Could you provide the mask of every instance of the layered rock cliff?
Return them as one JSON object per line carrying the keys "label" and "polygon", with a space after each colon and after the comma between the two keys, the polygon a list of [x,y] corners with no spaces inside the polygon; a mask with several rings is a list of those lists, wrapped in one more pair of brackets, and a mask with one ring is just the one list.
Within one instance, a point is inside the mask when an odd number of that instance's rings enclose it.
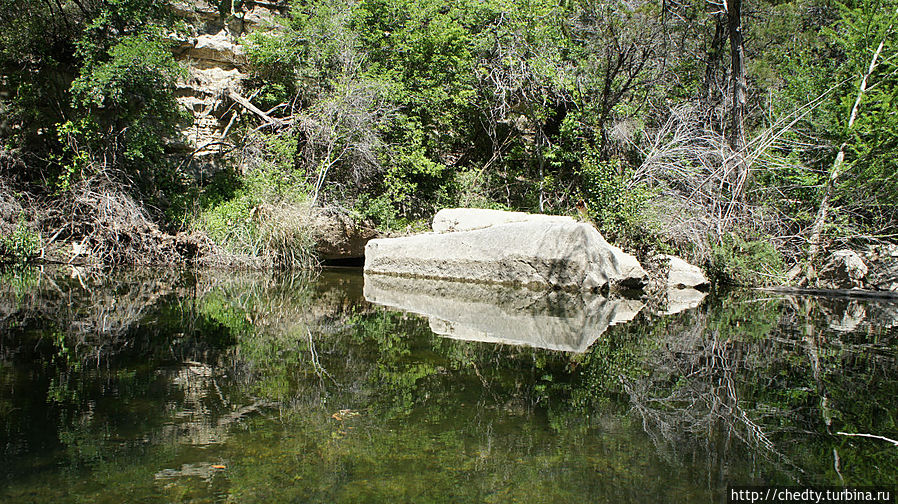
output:
{"label": "layered rock cliff", "polygon": [[179,36],[178,44],[174,49],[175,58],[187,69],[187,76],[178,83],[177,100],[192,114],[192,122],[182,132],[182,149],[193,154],[194,158],[201,162],[216,164],[226,145],[226,137],[240,110],[235,105],[233,94],[243,95],[242,84],[249,74],[241,38],[256,30],[267,30],[276,27],[278,16],[285,13],[287,2],[283,0],[267,2],[263,1],[221,2],[201,0],[180,0],[173,3],[175,14],[186,21],[189,28],[186,36]]}

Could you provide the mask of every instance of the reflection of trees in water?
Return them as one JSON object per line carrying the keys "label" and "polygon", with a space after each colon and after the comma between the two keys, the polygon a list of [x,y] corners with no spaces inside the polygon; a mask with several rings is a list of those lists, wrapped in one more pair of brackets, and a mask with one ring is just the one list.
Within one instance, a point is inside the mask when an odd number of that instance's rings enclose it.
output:
{"label": "reflection of trees in water", "polygon": [[[67,268],[47,273],[36,270],[12,275],[0,288],[0,358],[13,366],[34,370],[27,373],[9,372],[0,386],[22,405],[21,394],[36,394],[37,399],[5,417],[7,429],[3,438],[28,440],[6,455],[27,455],[32,444],[46,442],[44,437],[56,432],[56,442],[66,447],[67,458],[74,464],[94,463],[148,443],[157,446],[172,444],[206,444],[223,440],[233,423],[264,405],[229,388],[223,351],[233,343],[227,330],[210,321],[198,310],[197,293],[208,287],[184,272],[145,270],[105,273],[94,270]],[[140,426],[137,438],[124,426]]]}
{"label": "reflection of trees in water", "polygon": [[[838,447],[843,442],[832,435],[838,430],[876,429],[876,417],[891,417],[896,379],[895,333],[878,324],[895,315],[896,305],[807,298],[758,299],[755,295],[734,295],[716,302],[705,311],[689,314],[649,337],[652,343],[644,347],[641,368],[645,374],[631,373],[620,378],[633,410],[658,450],[670,460],[688,460],[696,448],[705,452],[709,461],[717,461],[707,476],[727,484],[727,462],[739,451],[759,456],[791,481],[843,481]],[[845,318],[855,317],[851,325],[855,332],[845,332]],[[877,407],[862,407],[862,393]],[[893,421],[879,427],[895,433],[896,426]],[[894,467],[894,455],[885,467]],[[888,469],[883,477],[895,477]],[[859,313],[871,318],[857,319]]]}
{"label": "reflection of trees in water", "polygon": [[107,275],[101,271],[75,267],[45,272],[36,270],[27,273],[31,279],[27,287],[10,282],[0,289],[0,328],[9,330],[13,328],[34,326],[57,334],[58,343],[76,350],[81,357],[98,360],[105,354],[113,354],[122,347],[129,345],[128,334],[162,299],[177,291],[179,274],[169,271],[133,271],[127,274]]}
{"label": "reflection of trees in water", "polygon": [[[359,356],[338,335],[345,335],[369,309],[361,303],[361,277],[324,272],[314,275],[306,273],[270,275],[249,272],[222,279],[199,280],[212,284],[197,301],[204,315],[226,327],[235,335],[236,344],[230,351],[227,364],[233,368],[243,384],[262,397],[282,401],[308,400],[325,396],[324,381],[333,385],[338,381],[329,369],[349,366]],[[336,358],[336,364],[328,363]]]}
{"label": "reflection of trees in water", "polygon": [[[299,427],[311,430],[295,448],[310,449],[309,464],[328,452],[336,466],[356,457],[394,457],[397,445],[437,452],[472,471],[523,483],[529,475],[506,460],[513,457],[594,457],[586,447],[602,446],[592,430],[614,430],[631,418],[641,423],[657,452],[675,467],[688,466],[691,459],[708,460],[708,478],[718,489],[732,474],[732,460],[764,460],[762,474],[774,468],[780,479],[813,481],[834,465],[851,480],[851,464],[873,466],[855,446],[873,441],[827,435],[841,430],[898,436],[890,416],[898,391],[893,330],[883,329],[895,314],[894,306],[846,301],[828,302],[748,294],[712,299],[699,310],[661,318],[643,316],[624,326],[615,326],[581,356],[434,337],[420,318],[374,309],[362,301],[361,275],[275,276],[263,273],[150,273],[127,276],[36,277],[25,285],[0,287],[0,335],[0,345],[0,357],[34,346],[23,327],[53,326],[72,356],[56,360],[57,342],[38,353],[53,381],[47,397],[66,408],[59,435],[74,450],[110,451],[110,440],[122,435],[127,445],[204,445],[241,435],[234,422],[263,421],[256,412],[277,409]],[[615,450],[615,463],[633,462],[652,450],[642,437]],[[142,398],[156,390],[141,408],[97,403],[113,387],[122,398]],[[352,423],[330,417],[343,408],[361,412],[353,421],[365,435],[337,430]],[[877,463],[887,477],[898,460],[885,454]],[[129,418],[138,433],[121,433],[115,416]],[[537,419],[546,412],[553,434],[543,433]],[[173,467],[159,477],[172,478],[182,469]],[[406,422],[420,430],[403,433]]]}
{"label": "reflection of trees in water", "polygon": [[[134,345],[134,330],[143,322],[152,329],[166,324],[185,334],[195,332],[210,317],[230,331],[243,329],[236,320],[216,319],[216,306],[209,307],[209,297],[226,304],[227,316],[238,316],[244,319],[246,328],[254,327],[273,332],[288,332],[296,325],[314,317],[323,330],[337,330],[341,319],[341,310],[347,310],[353,301],[336,293],[337,289],[316,293],[310,286],[308,274],[280,275],[258,272],[227,272],[209,271],[193,273],[171,270],[132,270],[112,272],[76,267],[63,267],[45,272],[34,270],[9,275],[9,281],[0,282],[0,329],[31,327],[58,334],[69,348],[77,348],[79,355],[96,359],[102,355],[112,355]],[[199,358],[203,355],[183,355],[184,359]]]}
{"label": "reflection of trees in water", "polygon": [[[679,466],[696,456],[709,461],[708,474],[719,488],[733,476],[732,460],[754,460],[786,481],[820,481],[842,451],[833,451],[838,438],[827,433],[841,429],[870,430],[875,412],[858,410],[850,404],[868,380],[884,380],[886,389],[896,383],[883,369],[894,369],[894,346],[879,324],[895,311],[890,306],[783,298],[768,299],[751,292],[712,301],[704,310],[661,319],[645,318],[611,332],[610,341],[623,334],[641,334],[623,348],[603,349],[603,338],[583,357],[428,337],[421,323],[406,315],[357,308],[356,301],[346,303],[347,310],[315,307],[324,294],[307,291],[303,301],[273,285],[243,300],[240,306],[256,323],[240,343],[239,359],[252,370],[258,393],[281,400],[294,411],[317,412],[323,404],[362,404],[384,419],[402,418],[427,405],[427,411],[460,411],[450,403],[460,398],[451,388],[479,391],[471,399],[477,413],[467,420],[484,436],[480,449],[490,448],[496,413],[520,417],[532,415],[540,407],[550,406],[562,433],[565,415],[589,414],[582,399],[615,400],[607,377],[597,385],[589,376],[609,374],[604,368],[614,369],[613,380],[624,393],[633,417],[638,418],[661,456]],[[853,323],[854,332],[844,331],[844,319],[865,317]]]}
{"label": "reflection of trees in water", "polygon": [[685,327],[682,331],[670,331],[663,336],[656,354],[646,365],[652,370],[650,375],[641,379],[622,381],[622,385],[629,397],[631,408],[641,418],[645,432],[650,436],[658,451],[671,461],[687,459],[690,451],[698,447],[719,463],[718,468],[717,483],[727,484],[726,462],[729,458],[733,442],[740,442],[794,476],[795,466],[776,446],[771,438],[775,433],[755,421],[758,411],[745,409],[751,405],[740,400],[737,382],[741,379],[738,374],[745,364],[745,356],[730,339],[721,338],[719,331],[708,329],[706,315],[693,317],[694,325]]}

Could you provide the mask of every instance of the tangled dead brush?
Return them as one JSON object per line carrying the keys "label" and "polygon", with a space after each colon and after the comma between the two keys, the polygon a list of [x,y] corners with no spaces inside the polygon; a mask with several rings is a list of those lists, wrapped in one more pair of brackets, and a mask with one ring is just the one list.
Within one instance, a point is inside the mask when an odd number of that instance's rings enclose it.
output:
{"label": "tangled dead brush", "polygon": [[658,195],[650,203],[646,213],[661,225],[665,237],[679,249],[692,251],[692,259],[698,262],[705,262],[710,258],[713,246],[720,244],[727,234],[736,231],[744,235],[783,236],[788,234],[782,227],[783,221],[771,208],[753,203],[747,193],[752,173],[758,169],[758,153],[732,151],[723,134],[709,130],[694,106],[684,106],[673,110],[665,124],[647,137],[647,141],[641,148],[644,160],[634,175],[633,182],[646,183],[658,191]]}
{"label": "tangled dead brush", "polygon": [[12,189],[0,179],[0,234],[5,236],[11,234],[17,222],[24,211],[24,206]]}
{"label": "tangled dead brush", "polygon": [[117,184],[98,177],[82,181],[72,187],[49,207],[44,217],[43,228],[50,230],[50,238],[45,247],[51,247],[60,240],[71,243],[71,250],[67,252],[56,250],[62,254],[69,253],[68,263],[100,263],[108,265],[142,265],[163,264],[193,260],[212,245],[201,236],[182,233],[172,235],[165,233],[151,220],[143,206]]}

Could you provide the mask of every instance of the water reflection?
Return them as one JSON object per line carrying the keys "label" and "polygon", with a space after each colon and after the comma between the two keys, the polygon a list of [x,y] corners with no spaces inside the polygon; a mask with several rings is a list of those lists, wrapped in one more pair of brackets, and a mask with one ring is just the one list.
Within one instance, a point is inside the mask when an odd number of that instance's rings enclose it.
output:
{"label": "water reflection", "polygon": [[[898,308],[894,302],[862,302],[836,299],[742,293],[715,299],[708,309],[674,321],[652,339],[654,349],[640,356],[642,375],[624,374],[621,381],[630,406],[657,449],[667,460],[682,460],[696,455],[696,447],[709,460],[753,459],[752,483],[787,482],[842,484],[873,484],[895,481],[894,470],[882,468],[898,463],[898,453],[840,439],[840,432],[896,432],[896,402],[885,397],[896,392],[898,383],[888,375],[897,369],[895,332],[880,323],[891,318]],[[732,480],[733,474],[721,465],[713,480],[720,486]]]}
{"label": "water reflection", "polygon": [[364,299],[379,305],[428,317],[430,328],[435,334],[461,340],[526,346],[551,350],[581,353],[586,351],[610,326],[632,320],[645,305],[641,301],[623,298],[607,298],[598,294],[540,291],[497,285],[365,274]]}
{"label": "water reflection", "polygon": [[697,308],[709,293],[691,288],[684,289],[671,289],[664,293],[664,303],[661,304],[657,313],[661,315],[673,315],[691,309]]}
{"label": "water reflection", "polygon": [[895,303],[799,297],[757,292],[701,293],[646,303],[555,294],[526,296],[475,285],[365,282],[361,274],[324,272],[321,276],[245,273],[131,271],[113,275],[57,273],[6,276],[0,280],[0,500],[5,502],[66,501],[252,502],[257,501],[348,502],[660,502],[721,501],[727,484],[891,484],[898,479],[898,450],[875,439],[843,436],[839,432],[873,434],[898,440],[898,345]]}

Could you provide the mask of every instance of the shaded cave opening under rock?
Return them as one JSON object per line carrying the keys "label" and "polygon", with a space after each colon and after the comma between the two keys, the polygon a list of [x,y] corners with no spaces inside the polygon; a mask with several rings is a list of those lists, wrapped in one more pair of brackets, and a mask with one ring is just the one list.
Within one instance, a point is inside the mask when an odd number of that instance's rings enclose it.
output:
{"label": "shaded cave opening under rock", "polygon": [[340,258],[324,259],[321,264],[326,267],[334,267],[357,268],[363,268],[365,263],[365,256],[359,257],[342,257]]}

